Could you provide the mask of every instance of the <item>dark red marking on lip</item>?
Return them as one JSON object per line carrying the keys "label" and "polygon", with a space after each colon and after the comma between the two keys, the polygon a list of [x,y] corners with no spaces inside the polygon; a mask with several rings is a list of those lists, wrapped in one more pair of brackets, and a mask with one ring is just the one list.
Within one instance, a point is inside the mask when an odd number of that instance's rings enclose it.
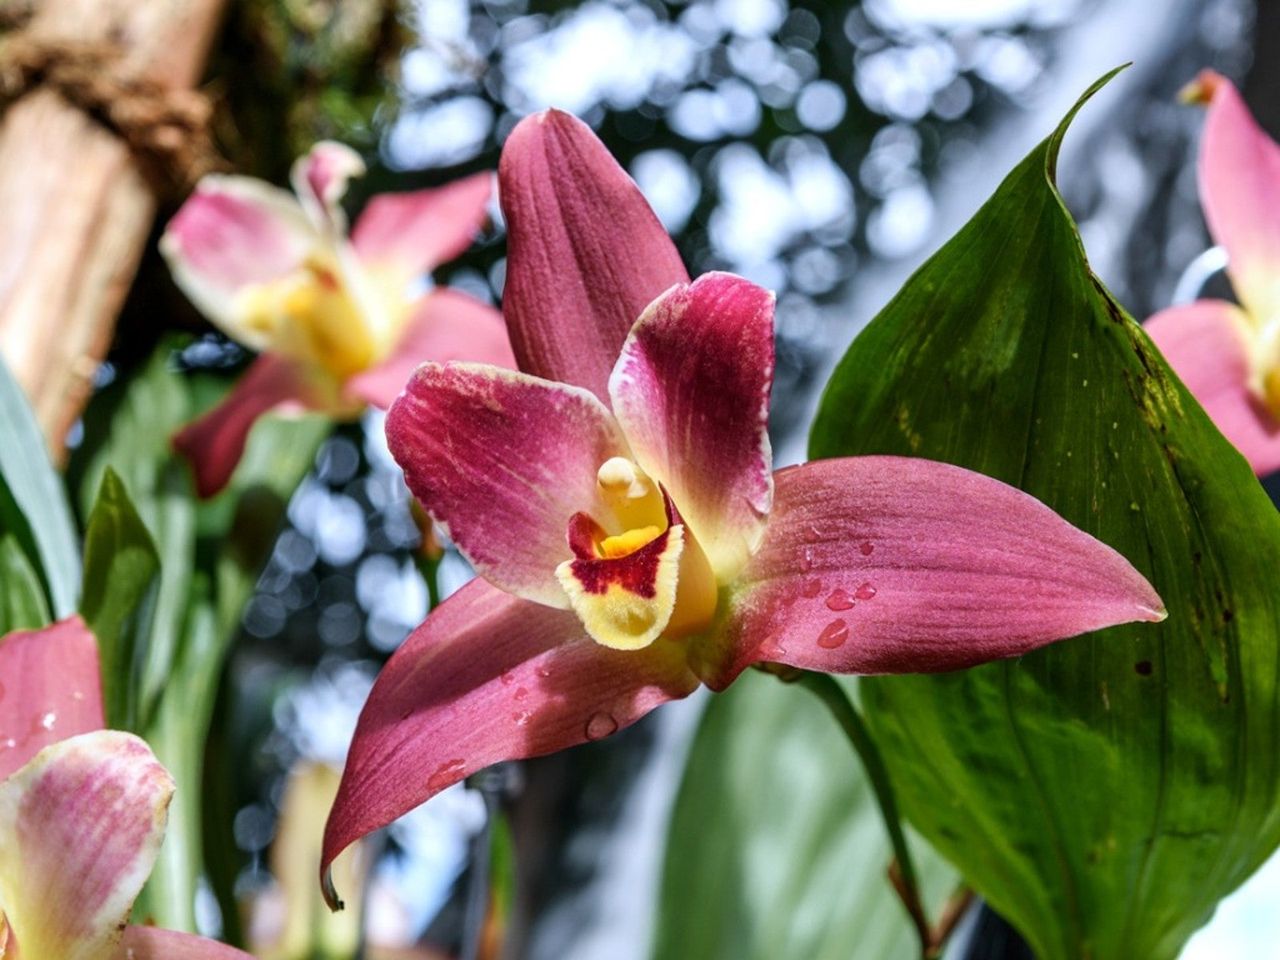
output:
{"label": "dark red marking on lip", "polygon": [[575,557],[581,560],[592,560],[597,558],[596,545],[608,536],[605,530],[587,514],[582,512],[576,512],[570,519],[568,527],[568,540],[569,546]]}
{"label": "dark red marking on lip", "polygon": [[[604,595],[610,585],[616,585],[630,593],[646,599],[652,599],[656,594],[656,582],[659,565],[670,541],[670,527],[652,541],[630,554],[616,559],[584,558],[574,549],[579,558],[572,562],[571,569],[573,575],[586,594]],[[574,539],[574,525],[571,521],[570,530],[571,544]],[[578,513],[574,518],[586,516]]]}

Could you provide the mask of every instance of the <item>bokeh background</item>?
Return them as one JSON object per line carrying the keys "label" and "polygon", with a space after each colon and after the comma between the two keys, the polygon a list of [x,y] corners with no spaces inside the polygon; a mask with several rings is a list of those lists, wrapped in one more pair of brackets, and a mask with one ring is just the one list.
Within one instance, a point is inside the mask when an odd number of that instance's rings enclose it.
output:
{"label": "bokeh background", "polygon": [[[1176,103],[1176,90],[1206,65],[1234,77],[1263,125],[1280,132],[1280,11],[1271,0],[830,0],[584,0],[423,0],[404,6],[376,0],[244,0],[236,4],[214,68],[220,146],[243,171],[282,180],[293,157],[321,136],[343,139],[366,151],[372,172],[353,189],[353,210],[371,193],[409,189],[496,167],[499,147],[520,117],[552,105],[589,121],[638,183],[678,244],[692,273],[728,269],[778,291],[779,360],[772,423],[780,461],[799,461],[816,392],[847,343],[929,253],[957,229],[1094,78],[1124,61],[1135,65],[1090,104],[1073,127],[1060,166],[1062,186],[1096,270],[1136,318],[1222,282],[1198,206],[1193,165],[1201,113]],[[471,576],[466,564],[448,548],[436,565],[423,563],[423,532],[381,439],[381,418],[372,415],[327,439],[288,509],[288,520],[246,613],[216,718],[221,755],[253,758],[221,769],[230,834],[199,914],[210,931],[232,921],[229,904],[264,890],[286,772],[299,757],[340,763],[360,706],[380,664],[424,616],[433,595],[445,596]],[[663,709],[621,736],[455,787],[389,830],[374,873],[369,920],[384,943],[430,943],[453,953],[467,937],[467,899],[477,865],[487,861],[487,809],[509,811],[518,855],[517,954],[537,958],[645,958],[668,811],[700,700]],[[156,306],[185,322],[197,339],[176,360],[185,369],[236,374],[247,357],[201,323],[152,262],[122,322],[123,333],[99,380],[104,389],[154,349]],[[1267,905],[1280,896],[1280,876],[1259,877],[1187,951],[1191,959],[1265,955],[1280,926]],[[503,225],[496,221],[478,246],[435,278],[496,303],[504,280]]]}

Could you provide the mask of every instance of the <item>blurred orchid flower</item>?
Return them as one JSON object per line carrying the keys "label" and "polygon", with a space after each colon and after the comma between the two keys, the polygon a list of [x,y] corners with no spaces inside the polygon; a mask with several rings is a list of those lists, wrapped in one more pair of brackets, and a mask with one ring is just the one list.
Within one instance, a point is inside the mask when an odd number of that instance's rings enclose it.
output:
{"label": "blurred orchid flower", "polygon": [[1228,251],[1228,274],[1240,305],[1218,300],[1204,300],[1163,310],[1149,320],[1145,329],[1224,435],[1245,455],[1259,476],[1280,468],[1280,146],[1257,125],[1233,84],[1217,73],[1206,70],[1182,92],[1183,99],[1208,105],[1198,167],[1201,200],[1212,237]]}
{"label": "blurred orchid flower", "polygon": [[30,960],[248,960],[248,955],[212,940],[152,927],[126,925],[132,905],[152,869],[163,835],[174,782],[143,741],[130,734],[100,729],[104,724],[96,640],[78,617],[36,631],[12,633],[0,640],[0,818],[0,957]]}
{"label": "blurred orchid flower", "polygon": [[767,416],[774,362],[772,294],[740,278],[715,272],[690,283],[674,247],[633,183],[584,124],[555,110],[522,121],[506,143],[498,175],[510,242],[504,311],[522,373],[472,364],[424,364],[388,414],[388,442],[413,491],[482,576],[435,609],[385,666],[361,715],[325,840],[325,864],[349,844],[482,767],[605,737],[702,683],[717,691],[758,661],[838,673],[934,672],[1025,653],[1053,640],[1127,621],[1163,619],[1161,599],[1127,561],[1026,494],[995,480],[945,464],[897,457],[839,458],[772,472]]}
{"label": "blurred orchid flower", "polygon": [[350,179],[365,172],[360,155],[340,144],[322,141],[296,163],[291,177],[296,196],[258,180],[239,176],[207,176],[168,225],[160,244],[176,281],[195,305],[229,337],[262,354],[219,407],[181,432],[174,443],[193,462],[199,494],[210,497],[225,485],[243,452],[246,437],[257,417],[268,411],[321,410],[340,417],[357,415],[368,403],[385,409],[403,387],[414,367],[424,359],[465,359],[510,366],[514,364],[499,312],[483,303],[448,287],[419,293],[412,288],[433,268],[465,251],[484,221],[492,186],[491,174],[478,174],[435,189],[376,196],[369,202],[349,236],[340,203]]}

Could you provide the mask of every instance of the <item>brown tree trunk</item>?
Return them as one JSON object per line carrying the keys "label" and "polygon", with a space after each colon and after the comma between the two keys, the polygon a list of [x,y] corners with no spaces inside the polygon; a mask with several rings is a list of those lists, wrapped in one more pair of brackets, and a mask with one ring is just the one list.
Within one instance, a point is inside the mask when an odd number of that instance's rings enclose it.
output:
{"label": "brown tree trunk", "polygon": [[[65,436],[88,398],[94,373],[110,344],[116,318],[133,277],[155,214],[154,188],[128,147],[115,134],[55,91],[36,86],[0,114],[0,353],[26,391],[55,459],[62,456]],[[37,0],[21,36],[36,42],[109,43],[121,53],[111,68],[122,78],[144,78],[174,90],[188,89],[199,80],[225,0]],[[21,0],[0,0],[1,9]]]}

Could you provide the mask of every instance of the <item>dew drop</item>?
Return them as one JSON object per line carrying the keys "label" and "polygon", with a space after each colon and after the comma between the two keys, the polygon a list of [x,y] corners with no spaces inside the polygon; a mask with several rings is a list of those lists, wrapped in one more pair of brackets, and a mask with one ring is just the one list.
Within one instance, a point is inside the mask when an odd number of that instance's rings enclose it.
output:
{"label": "dew drop", "polygon": [[857,589],[854,594],[855,599],[863,601],[869,600],[875,597],[877,593],[876,587],[871,582],[863,582]]}
{"label": "dew drop", "polygon": [[549,679],[551,676],[551,670],[546,667],[539,667],[536,671],[538,677],[542,679]]}
{"label": "dew drop", "polygon": [[868,541],[865,541],[860,544],[859,550],[863,556],[868,556],[872,554],[874,550],[874,545]]}
{"label": "dew drop", "polygon": [[766,661],[773,660],[783,657],[787,652],[782,640],[782,634],[774,634],[765,640],[760,649],[760,654]]}
{"label": "dew drop", "polygon": [[837,619],[828,624],[818,636],[817,645],[825,649],[835,649],[843,645],[848,638],[849,632],[848,627],[844,619]]}
{"label": "dew drop", "polygon": [[44,714],[40,720],[40,726],[46,731],[52,731],[57,721],[57,716],[55,712],[49,711]]}
{"label": "dew drop", "polygon": [[602,712],[597,712],[590,717],[585,728],[585,734],[588,740],[599,740],[616,732],[618,728],[618,723],[612,715]]}
{"label": "dew drop", "polygon": [[527,725],[533,717],[530,711],[521,711],[516,713],[512,714],[512,719],[516,725],[522,727]]}
{"label": "dew drop", "polygon": [[528,690],[524,687],[518,687],[514,692],[513,696],[516,701],[524,700],[528,695]]}
{"label": "dew drop", "polygon": [[822,592],[823,588],[822,582],[816,579],[810,579],[804,583],[802,590],[803,596],[810,599],[816,598]]}
{"label": "dew drop", "polygon": [[817,527],[810,525],[805,531],[802,538],[808,543],[817,543],[821,538],[821,534]]}
{"label": "dew drop", "polygon": [[510,686],[515,682],[515,678],[511,673],[505,672],[500,675],[500,681],[503,686]]}
{"label": "dew drop", "polygon": [[427,788],[433,792],[442,790],[456,782],[462,779],[465,769],[465,761],[461,758],[456,758],[448,761],[435,770],[427,780]]}
{"label": "dew drop", "polygon": [[799,565],[800,572],[807,573],[812,570],[813,564],[813,552],[811,548],[805,546]]}
{"label": "dew drop", "polygon": [[833,611],[841,611],[848,610],[854,607],[855,603],[854,598],[849,595],[845,590],[838,588],[830,593],[826,600],[826,606]]}

